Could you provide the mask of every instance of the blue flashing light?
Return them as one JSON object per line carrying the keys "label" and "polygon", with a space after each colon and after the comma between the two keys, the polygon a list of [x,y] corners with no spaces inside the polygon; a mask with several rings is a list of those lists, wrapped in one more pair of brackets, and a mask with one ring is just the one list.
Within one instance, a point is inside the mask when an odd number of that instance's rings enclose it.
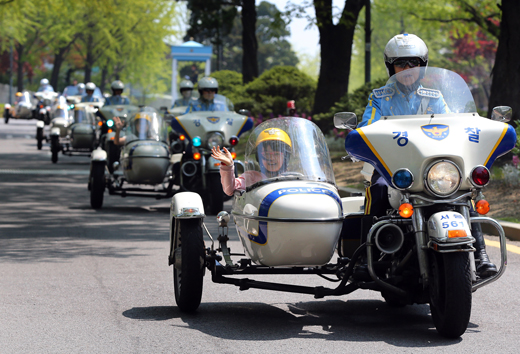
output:
{"label": "blue flashing light", "polygon": [[394,174],[393,178],[393,182],[396,187],[400,189],[404,189],[409,187],[412,185],[413,181],[413,176],[410,171],[403,169],[398,171]]}
{"label": "blue flashing light", "polygon": [[194,145],[196,147],[201,146],[201,138],[197,136],[192,139],[193,147]]}
{"label": "blue flashing light", "polygon": [[114,121],[112,120],[107,120],[106,124],[107,124],[108,127],[113,127],[114,125]]}

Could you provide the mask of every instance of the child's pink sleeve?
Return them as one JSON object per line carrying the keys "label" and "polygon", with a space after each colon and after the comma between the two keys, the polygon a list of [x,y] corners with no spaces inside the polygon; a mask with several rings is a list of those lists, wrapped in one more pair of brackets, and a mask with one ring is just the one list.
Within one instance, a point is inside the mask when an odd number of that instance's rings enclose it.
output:
{"label": "child's pink sleeve", "polygon": [[221,165],[220,168],[221,181],[224,193],[225,193],[231,197],[236,189],[245,190],[245,182],[242,176],[235,179],[234,169],[234,165],[230,166],[225,165]]}

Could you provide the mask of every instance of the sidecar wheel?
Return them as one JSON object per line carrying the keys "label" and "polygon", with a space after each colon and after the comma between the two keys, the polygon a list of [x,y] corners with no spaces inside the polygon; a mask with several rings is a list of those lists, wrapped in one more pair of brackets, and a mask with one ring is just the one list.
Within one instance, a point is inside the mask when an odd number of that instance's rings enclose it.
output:
{"label": "sidecar wheel", "polygon": [[221,181],[220,174],[213,173],[207,175],[208,179],[207,180],[208,193],[207,194],[208,214],[216,215],[223,210],[224,206],[224,193],[222,187]]}
{"label": "sidecar wheel", "polygon": [[179,221],[179,232],[175,240],[174,250],[175,260],[173,269],[175,297],[177,305],[182,312],[194,312],[200,305],[202,295],[205,258],[204,244],[201,223],[202,219],[184,219]]}
{"label": "sidecar wheel", "polygon": [[37,149],[40,150],[42,149],[43,133],[43,129],[39,128],[38,127],[36,136],[37,140]]}
{"label": "sidecar wheel", "polygon": [[472,296],[471,285],[471,277],[469,259],[469,254],[465,252],[453,253],[437,253],[435,252],[431,254],[431,267],[432,269],[429,290],[430,294],[430,307],[433,320],[437,331],[443,336],[449,338],[458,338],[464,333],[468,325],[471,313]]}
{"label": "sidecar wheel", "polygon": [[92,165],[90,181],[89,183],[90,187],[90,201],[92,209],[98,209],[102,208],[105,186],[105,175],[104,177],[105,168],[104,164],[96,163]]}

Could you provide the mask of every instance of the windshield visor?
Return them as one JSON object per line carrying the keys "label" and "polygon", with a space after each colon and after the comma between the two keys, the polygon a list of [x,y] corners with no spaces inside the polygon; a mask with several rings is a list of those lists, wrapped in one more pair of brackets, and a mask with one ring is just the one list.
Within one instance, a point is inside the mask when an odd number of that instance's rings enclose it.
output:
{"label": "windshield visor", "polygon": [[151,109],[150,110],[146,110],[137,113],[129,120],[127,131],[127,142],[134,140],[152,140],[167,142],[167,130],[160,115],[155,110]]}
{"label": "windshield visor", "polygon": [[471,91],[465,81],[456,73],[445,69],[432,67],[415,67],[397,73],[390,78],[384,87],[373,91],[375,98],[381,99],[381,115],[386,116],[437,114],[470,113],[476,113],[476,106]]}
{"label": "windshield visor", "polygon": [[316,181],[335,184],[331,160],[324,136],[315,124],[303,118],[274,118],[261,124],[251,134],[246,147],[245,158],[245,172],[244,176],[247,187],[251,188],[275,181],[293,180]]}
{"label": "windshield visor", "polygon": [[83,109],[76,109],[74,112],[74,123],[91,124],[91,126],[94,122],[93,115],[94,114],[88,113]]}

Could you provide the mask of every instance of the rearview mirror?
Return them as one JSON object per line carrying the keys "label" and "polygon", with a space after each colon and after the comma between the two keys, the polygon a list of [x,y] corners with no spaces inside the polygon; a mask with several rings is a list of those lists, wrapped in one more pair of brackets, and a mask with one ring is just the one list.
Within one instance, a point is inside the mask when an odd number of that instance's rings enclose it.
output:
{"label": "rearview mirror", "polygon": [[355,113],[349,112],[339,112],[334,115],[334,126],[339,129],[347,129],[348,131],[349,132],[355,129],[357,125],[357,118]]}
{"label": "rearview mirror", "polygon": [[491,120],[505,123],[509,122],[512,116],[512,108],[508,106],[498,106],[493,108],[492,114],[491,116]]}
{"label": "rearview mirror", "polygon": [[249,110],[245,109],[240,109],[238,112],[239,114],[248,116],[249,117],[251,113],[250,112]]}

